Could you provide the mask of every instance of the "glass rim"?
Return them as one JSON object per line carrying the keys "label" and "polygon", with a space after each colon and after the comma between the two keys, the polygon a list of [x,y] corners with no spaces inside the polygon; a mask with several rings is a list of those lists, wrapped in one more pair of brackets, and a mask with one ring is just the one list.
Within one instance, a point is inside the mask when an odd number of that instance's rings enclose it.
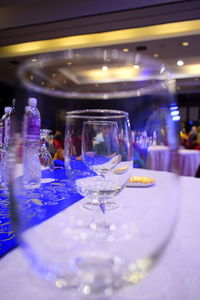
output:
{"label": "glass rim", "polygon": [[[120,49],[116,49],[114,45],[104,48],[99,47],[91,48],[84,48],[67,50],[51,53],[44,53],[36,57],[34,61],[30,58],[20,65],[17,70],[17,76],[24,87],[33,91],[50,96],[67,99],[77,99],[82,100],[86,99],[91,100],[99,99],[104,100],[119,98],[139,97],[157,91],[165,89],[168,81],[173,80],[173,76],[165,63],[159,60],[134,51],[124,52]],[[84,69],[83,63],[88,61],[91,62],[87,65],[93,65],[94,68],[89,67],[86,73],[81,73]],[[106,66],[109,70],[113,70],[109,75],[105,76],[106,72],[101,70]],[[91,80],[91,71],[97,71],[99,75]],[[112,72],[115,72],[117,75],[113,77]],[[150,70],[150,72],[144,72],[144,70]],[[119,76],[119,72],[124,75]],[[80,70],[76,69],[79,65]],[[123,72],[121,73],[121,67]]]}
{"label": "glass rim", "polygon": [[[75,110],[66,112],[66,119],[71,118],[91,119],[94,119],[95,116],[95,118],[104,120],[109,119],[124,118],[129,116],[128,112],[122,110],[118,110],[100,109],[84,109],[82,110]],[[94,113],[101,114],[103,115],[89,115],[89,113]],[[102,114],[106,113],[109,115],[104,115]]]}

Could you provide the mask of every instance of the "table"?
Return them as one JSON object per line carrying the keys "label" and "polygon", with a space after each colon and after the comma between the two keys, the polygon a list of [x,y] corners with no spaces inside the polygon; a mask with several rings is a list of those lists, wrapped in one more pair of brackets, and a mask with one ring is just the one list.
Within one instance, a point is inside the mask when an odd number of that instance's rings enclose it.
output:
{"label": "table", "polygon": [[[166,146],[152,146],[148,148],[147,159],[146,164],[148,169],[162,171],[170,171],[170,152],[168,147]],[[195,176],[196,173],[199,165],[200,165],[200,152],[199,150],[179,149],[178,153],[179,157],[178,168],[179,175],[186,176]]]}
{"label": "table", "polygon": [[195,176],[196,173],[199,165],[200,165],[200,151],[198,150],[180,149],[179,152],[179,167],[180,175],[187,176]]}
{"label": "table", "polygon": [[170,152],[168,147],[166,146],[158,145],[160,146],[152,146],[148,147],[146,165],[148,169],[160,171],[170,171],[170,164],[169,166],[170,160]]}
{"label": "table", "polygon": [[[64,162],[56,159],[55,164],[55,168],[54,173],[48,169],[42,169],[43,183],[43,189],[46,190],[41,204],[41,199],[38,199],[37,195],[31,195],[27,201],[27,208],[29,209],[24,211],[32,210],[37,211],[34,215],[30,220],[30,226],[41,223],[45,220],[50,218],[54,215],[61,211],[65,208],[71,205],[80,200],[82,196],[70,190],[69,184],[65,184],[65,186],[66,193],[55,193],[54,187],[65,183],[60,182],[66,180],[66,173],[64,169]],[[3,188],[0,186],[0,257],[5,254],[17,245],[13,228],[10,218],[9,213],[10,202],[8,194],[4,192]],[[22,165],[19,164],[16,166],[19,177],[22,173]],[[52,195],[50,201],[47,192],[48,190]],[[65,196],[65,202],[60,200]]]}
{"label": "table", "polygon": [[[112,298],[116,300],[137,299],[162,300],[199,300],[200,290],[199,279],[200,281],[200,241],[199,237],[200,225],[199,211],[200,207],[199,199],[196,192],[199,188],[200,179],[189,177],[181,177],[180,180],[182,193],[181,194],[182,206],[181,213],[177,229],[171,242],[161,260],[160,263],[150,275],[138,285],[125,291],[122,291]],[[76,300],[81,299],[76,296],[71,295],[67,290],[58,289],[39,279],[31,272],[27,263],[23,256],[20,248],[16,248],[5,256],[0,260],[0,278],[1,300],[27,299],[32,300],[38,299],[41,300],[56,300],[54,299],[64,300],[69,299]],[[125,188],[120,197],[125,201],[130,201],[130,199],[138,199],[140,193],[147,195],[155,192],[155,189],[139,189]],[[144,175],[144,172],[157,180],[164,182],[169,173],[144,170],[133,170],[133,175]],[[63,212],[61,212],[46,222],[56,222]],[[81,204],[81,202],[77,202],[75,205]]]}

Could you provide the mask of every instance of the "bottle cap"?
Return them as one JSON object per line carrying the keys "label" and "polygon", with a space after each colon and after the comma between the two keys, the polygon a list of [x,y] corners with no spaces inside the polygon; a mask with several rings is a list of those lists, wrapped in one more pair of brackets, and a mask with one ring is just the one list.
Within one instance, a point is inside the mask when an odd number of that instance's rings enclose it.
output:
{"label": "bottle cap", "polygon": [[28,98],[28,102],[29,106],[36,107],[37,105],[37,99],[35,98]]}
{"label": "bottle cap", "polygon": [[5,114],[9,112],[11,109],[12,111],[12,107],[8,106],[6,107],[4,107],[4,112]]}

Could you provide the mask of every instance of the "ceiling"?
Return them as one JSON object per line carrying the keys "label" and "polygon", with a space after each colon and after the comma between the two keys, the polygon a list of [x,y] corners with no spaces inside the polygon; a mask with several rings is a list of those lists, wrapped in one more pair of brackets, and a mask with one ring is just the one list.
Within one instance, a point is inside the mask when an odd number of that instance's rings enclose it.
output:
{"label": "ceiling", "polygon": [[[31,40],[38,41],[67,36],[73,36],[78,39],[82,33],[86,33],[86,39],[92,39],[91,33],[112,30],[128,28],[153,28],[149,25],[157,24],[161,26],[168,20],[172,22],[186,20],[198,19],[198,13],[200,18],[200,5],[199,1],[171,1],[174,2],[164,6],[162,1],[149,1],[141,0],[140,6],[144,7],[129,10],[108,14],[103,9],[101,15],[70,20],[64,25],[64,21],[60,22],[55,22],[55,15],[53,23],[46,23],[41,27],[35,18],[37,24],[33,26],[27,23],[26,26],[13,28],[14,24],[9,28],[7,21],[4,24],[1,18],[2,26],[0,29],[0,46],[0,61],[1,65],[0,72],[0,81],[6,82],[13,85],[17,83],[16,73],[18,66],[28,58],[35,58],[37,52],[28,53],[24,54],[19,52],[5,57],[1,56],[1,50],[7,45],[17,44],[20,46],[22,42],[28,42]],[[160,36],[152,31],[150,35],[146,32],[143,37],[140,30],[139,38],[126,39],[124,33],[124,42],[120,42],[114,41],[113,47],[121,50],[128,49],[127,51],[135,51],[142,53],[162,62],[167,65],[176,79],[177,93],[200,93],[200,33],[200,29],[192,32],[186,30],[181,32],[181,24],[178,29],[180,34],[165,34],[162,30]],[[2,1],[1,13],[4,9],[10,9],[10,14],[18,1]],[[184,66],[177,66],[177,60],[183,60]],[[107,39],[106,42],[111,48],[112,43],[111,39]],[[19,5],[26,5],[26,1],[21,0]],[[81,5],[81,1],[76,0],[74,3]],[[187,42],[188,46],[183,46],[182,42]],[[99,46],[104,47],[106,43],[100,43]],[[125,1],[123,5],[127,6],[129,1]],[[149,2],[153,5],[147,7]],[[28,1],[33,4],[33,0]],[[70,1],[71,6],[74,1]],[[119,5],[115,9],[120,9]],[[62,28],[67,28],[64,32]],[[20,18],[13,21],[17,22]],[[163,5],[157,5],[159,2]],[[93,11],[91,8],[91,16]],[[93,3],[88,0],[88,3]],[[65,1],[59,1],[64,3]],[[165,3],[170,1],[164,1]]]}
{"label": "ceiling", "polygon": [[[131,52],[132,51],[144,54],[156,60],[159,60],[168,66],[169,69],[176,79],[177,93],[194,92],[200,92],[200,35],[193,35],[191,36],[185,36],[181,37],[142,42],[121,44],[112,46],[113,48]],[[36,55],[27,56],[11,57],[0,60],[1,64],[0,73],[0,80],[6,82],[10,84],[15,85],[17,81],[16,73],[19,66],[21,64],[29,58],[35,59]],[[177,61],[182,60],[185,64],[182,66],[177,66]],[[188,46],[183,46],[184,41],[188,43]]]}

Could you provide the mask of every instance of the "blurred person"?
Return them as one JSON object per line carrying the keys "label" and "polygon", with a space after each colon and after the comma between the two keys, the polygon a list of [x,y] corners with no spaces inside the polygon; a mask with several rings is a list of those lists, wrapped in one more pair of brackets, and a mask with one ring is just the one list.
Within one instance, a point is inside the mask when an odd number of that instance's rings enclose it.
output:
{"label": "blurred person", "polygon": [[192,126],[192,127],[188,135],[187,146],[188,149],[195,149],[195,148],[198,144],[197,140],[198,138],[197,130],[196,126]]}
{"label": "blurred person", "polygon": [[200,144],[200,125],[198,125],[197,128],[197,142],[199,146]]}
{"label": "blurred person", "polygon": [[64,138],[61,132],[62,131],[56,130],[55,135],[53,141],[54,147],[55,145],[55,150],[56,150],[54,155],[53,157],[54,161],[55,159],[64,160]]}
{"label": "blurred person", "polygon": [[181,142],[180,140],[181,145],[185,147],[186,148],[187,147],[188,139],[188,133],[187,135],[186,130],[183,126],[180,132],[180,136]]}

